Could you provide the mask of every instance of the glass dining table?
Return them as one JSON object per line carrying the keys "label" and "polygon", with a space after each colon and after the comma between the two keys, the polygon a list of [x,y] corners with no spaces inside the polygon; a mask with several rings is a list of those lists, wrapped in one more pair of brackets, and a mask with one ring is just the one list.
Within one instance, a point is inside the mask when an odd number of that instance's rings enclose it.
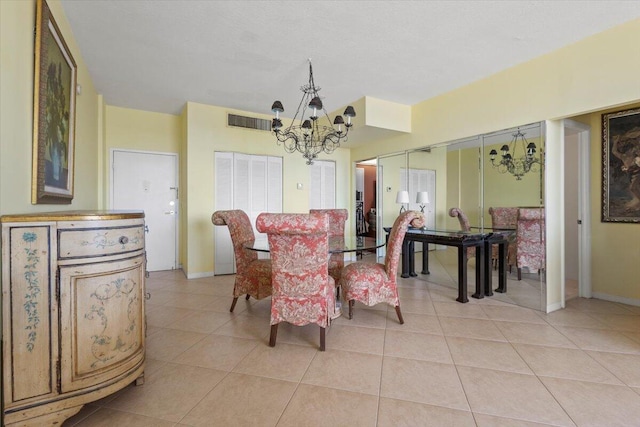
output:
{"label": "glass dining table", "polygon": [[[337,236],[329,237],[329,254],[355,252],[359,255],[364,251],[370,251],[384,246],[386,242],[384,237],[379,239],[374,237],[350,235],[348,236]],[[268,253],[269,249],[268,239],[266,237],[262,238],[258,238],[253,241],[245,243],[244,247],[247,249],[259,252]]]}

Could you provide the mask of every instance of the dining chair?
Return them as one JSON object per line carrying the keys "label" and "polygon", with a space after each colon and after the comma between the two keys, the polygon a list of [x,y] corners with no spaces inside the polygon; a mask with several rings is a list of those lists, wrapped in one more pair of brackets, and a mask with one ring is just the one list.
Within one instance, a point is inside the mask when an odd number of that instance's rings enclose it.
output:
{"label": "dining chair", "polygon": [[[454,207],[449,210],[449,216],[457,218],[459,222],[461,231],[465,231],[466,232],[470,231],[471,227],[468,218],[460,208]],[[468,247],[467,250],[467,260],[476,256],[476,251],[474,247]]]}
{"label": "dining chair", "polygon": [[326,214],[277,214],[261,213],[256,220],[257,231],[267,233],[272,263],[272,277],[273,289],[270,320],[271,328],[269,346],[275,346],[279,322],[287,322],[300,327],[313,322],[320,326],[320,351],[325,351],[325,331],[335,314],[335,284],[333,278],[328,274],[329,250],[328,236],[329,222]]}
{"label": "dining chair", "polygon": [[[344,238],[345,228],[345,223],[348,218],[348,211],[345,209],[311,209],[310,214],[325,214],[328,216],[329,226],[329,238],[333,238],[337,239],[341,237]],[[335,253],[330,255],[329,264],[329,274],[335,281],[336,285],[339,283],[341,272],[344,267],[344,253]]]}
{"label": "dining chair", "polygon": [[212,221],[215,226],[228,226],[234,250],[236,269],[236,274],[233,293],[233,299],[230,312],[234,311],[239,296],[246,294],[247,301],[251,296],[259,300],[271,295],[272,291],[271,276],[271,261],[267,259],[258,259],[258,253],[245,248],[244,245],[255,241],[255,235],[248,215],[243,210],[220,210],[213,213]]}
{"label": "dining chair", "polygon": [[522,268],[526,267],[530,270],[536,270],[539,272],[545,268],[546,261],[545,256],[546,245],[545,244],[545,219],[544,208],[518,208],[517,226],[516,235],[516,256],[517,278],[521,280],[521,276]]}
{"label": "dining chair", "polygon": [[[488,211],[491,217],[492,223],[492,228],[498,229],[513,230],[514,232],[509,234],[507,238],[509,245],[507,251],[507,264],[510,268],[516,264],[516,235],[515,231],[517,227],[518,207],[490,207]],[[498,258],[498,245],[493,245],[491,255],[492,259],[492,263],[496,269],[497,268]]]}
{"label": "dining chair", "polygon": [[394,307],[400,324],[404,323],[401,312],[397,288],[397,278],[399,259],[402,249],[404,238],[409,225],[416,227],[422,227],[425,222],[424,214],[416,211],[405,211],[395,221],[391,229],[387,245],[384,263],[357,262],[347,265],[342,272],[340,284],[343,291],[343,297],[349,304],[349,319],[352,319],[354,302],[358,301],[368,306],[373,306],[379,303],[386,303]]}

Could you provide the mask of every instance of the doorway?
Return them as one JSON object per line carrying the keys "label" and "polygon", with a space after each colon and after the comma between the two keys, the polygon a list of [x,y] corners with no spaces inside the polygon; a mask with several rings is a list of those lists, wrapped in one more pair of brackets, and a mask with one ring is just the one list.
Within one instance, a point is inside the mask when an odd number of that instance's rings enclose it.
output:
{"label": "doorway", "polygon": [[372,159],[356,163],[356,184],[355,229],[358,235],[376,237],[377,229],[377,191],[376,187],[377,183],[377,159]]}
{"label": "doorway", "polygon": [[565,237],[564,272],[565,278],[563,307],[566,300],[577,297],[591,298],[590,265],[590,244],[589,240],[590,216],[590,130],[589,126],[570,120],[564,120],[564,187]]}
{"label": "doorway", "polygon": [[145,214],[145,220],[147,263],[147,271],[155,271],[170,270],[177,268],[178,222],[178,161],[177,154],[169,153],[147,152],[124,150],[112,150],[111,161],[112,178],[111,189],[111,208],[117,210],[142,210]]}

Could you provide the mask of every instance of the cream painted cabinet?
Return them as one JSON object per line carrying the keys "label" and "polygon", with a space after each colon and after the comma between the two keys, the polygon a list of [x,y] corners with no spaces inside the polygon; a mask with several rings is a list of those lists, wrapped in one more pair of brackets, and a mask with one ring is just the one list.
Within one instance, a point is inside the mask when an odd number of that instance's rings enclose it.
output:
{"label": "cream painted cabinet", "polygon": [[143,212],[103,212],[73,211],[24,215],[9,215],[1,217],[2,233],[3,425],[38,426],[59,424],[80,410],[83,405],[104,397],[134,382],[140,384],[143,380],[145,356],[144,288],[145,272],[144,218]]}

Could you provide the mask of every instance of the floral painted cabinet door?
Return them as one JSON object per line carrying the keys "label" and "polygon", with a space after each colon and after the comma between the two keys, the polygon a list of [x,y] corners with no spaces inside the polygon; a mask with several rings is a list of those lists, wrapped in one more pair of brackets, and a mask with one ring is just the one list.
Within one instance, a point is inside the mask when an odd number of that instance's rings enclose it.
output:
{"label": "floral painted cabinet door", "polygon": [[[144,322],[143,307],[144,255],[129,259],[113,262],[60,267],[61,299],[61,389],[63,393],[88,387],[106,381],[130,370],[144,359]],[[125,317],[121,313],[128,313]]]}

